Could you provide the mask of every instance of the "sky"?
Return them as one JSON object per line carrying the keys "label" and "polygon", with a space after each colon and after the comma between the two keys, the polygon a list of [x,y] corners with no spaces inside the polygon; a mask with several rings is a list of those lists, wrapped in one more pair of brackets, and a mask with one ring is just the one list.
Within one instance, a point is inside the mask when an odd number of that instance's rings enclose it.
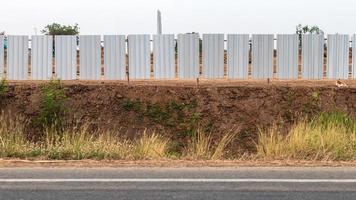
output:
{"label": "sky", "polygon": [[79,24],[81,34],[154,34],[156,30],[156,13],[158,8],[162,13],[163,33],[174,33],[174,34],[191,32],[208,33],[275,33],[294,33],[296,24],[318,25],[326,33],[338,33],[351,34],[356,33],[356,0],[350,0],[0,0],[0,31],[4,31],[8,34],[19,35],[23,34],[27,35],[40,34],[40,30],[48,24],[55,22],[63,24]]}

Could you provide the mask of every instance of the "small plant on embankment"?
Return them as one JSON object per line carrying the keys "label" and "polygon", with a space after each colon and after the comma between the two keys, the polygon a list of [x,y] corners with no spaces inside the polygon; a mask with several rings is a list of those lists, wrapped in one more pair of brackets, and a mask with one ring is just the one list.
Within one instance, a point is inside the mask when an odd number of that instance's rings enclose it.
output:
{"label": "small plant on embankment", "polygon": [[37,118],[37,122],[41,127],[46,128],[48,127],[57,128],[57,129],[61,127],[63,122],[63,118],[66,111],[67,111],[66,104],[67,97],[66,97],[64,89],[59,80],[51,80],[50,82],[43,85],[41,87],[40,108],[39,115]]}
{"label": "small plant on embankment", "polygon": [[186,158],[197,160],[218,160],[222,159],[227,147],[235,138],[238,132],[238,130],[231,130],[228,132],[220,139],[215,140],[215,144],[214,146],[214,141],[212,137],[212,134],[210,133],[205,132],[203,128],[199,127],[194,133],[192,136],[190,141],[185,149],[183,153]]}
{"label": "small plant on embankment", "polygon": [[7,157],[21,158],[30,157],[34,155],[35,151],[32,144],[27,140],[24,133],[25,129],[25,122],[23,118],[17,117],[13,118],[3,112],[2,112],[0,116],[0,155],[2,158]]}
{"label": "small plant on embankment", "polygon": [[319,116],[311,120],[301,120],[291,127],[287,134],[283,134],[280,127],[276,126],[276,125],[267,130],[261,130],[259,136],[256,146],[258,158],[271,160],[276,159],[309,160],[356,160],[356,120],[353,118],[341,112],[332,112],[330,113],[323,113]]}
{"label": "small plant on embankment", "polygon": [[198,123],[201,118],[201,114],[197,110],[197,101],[193,100],[189,102],[178,102],[174,100],[167,102],[158,102],[154,103],[150,102],[142,102],[138,99],[125,99],[120,101],[120,105],[124,111],[130,112],[134,112],[137,116],[138,119],[142,121],[144,118],[148,119],[151,123],[159,124],[170,129],[174,129],[176,133],[180,136],[192,136],[192,134],[197,128]]}
{"label": "small plant on embankment", "polygon": [[2,98],[7,94],[8,90],[8,85],[5,79],[1,79],[0,82],[0,99]]}

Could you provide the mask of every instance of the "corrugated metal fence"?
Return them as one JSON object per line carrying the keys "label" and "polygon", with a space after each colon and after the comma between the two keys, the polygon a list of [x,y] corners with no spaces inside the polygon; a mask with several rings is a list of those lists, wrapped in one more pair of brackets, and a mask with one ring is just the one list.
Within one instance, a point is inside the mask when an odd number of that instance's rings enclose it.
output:
{"label": "corrugated metal fence", "polygon": [[102,43],[100,35],[66,36],[32,36],[30,41],[29,36],[0,36],[0,77],[6,78],[10,80],[48,80],[54,78],[65,80],[114,80],[139,79],[193,79],[197,78],[218,79],[264,79],[268,78],[287,79],[356,79],[356,35],[351,36],[351,41],[349,35],[333,34],[326,37],[322,35],[303,35],[300,42],[297,34],[280,34],[276,35],[270,34],[228,34],[225,39],[225,34],[203,34],[202,38],[194,34],[179,34],[176,41],[174,34],[154,35],[127,35],[105,35]]}

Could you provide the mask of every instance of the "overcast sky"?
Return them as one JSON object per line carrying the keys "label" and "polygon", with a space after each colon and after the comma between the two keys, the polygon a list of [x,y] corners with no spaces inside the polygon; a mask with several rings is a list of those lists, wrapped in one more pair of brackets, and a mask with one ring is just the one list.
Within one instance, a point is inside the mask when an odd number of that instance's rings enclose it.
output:
{"label": "overcast sky", "polygon": [[345,33],[349,34],[356,33],[356,0],[0,0],[0,30],[4,30],[8,34],[34,34],[35,26],[39,32],[45,25],[54,22],[69,24],[79,23],[81,34],[125,34],[156,33],[156,10],[161,9],[163,18],[163,33],[183,33],[188,32],[211,33],[291,33],[295,31],[295,26],[300,23],[319,26],[327,33]]}

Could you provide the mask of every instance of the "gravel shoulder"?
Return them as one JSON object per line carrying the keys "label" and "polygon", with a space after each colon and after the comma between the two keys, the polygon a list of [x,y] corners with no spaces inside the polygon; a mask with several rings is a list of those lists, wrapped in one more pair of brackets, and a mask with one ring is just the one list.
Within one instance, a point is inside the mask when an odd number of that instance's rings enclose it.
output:
{"label": "gravel shoulder", "polygon": [[202,161],[180,160],[156,160],[134,161],[120,161],[104,160],[98,161],[92,160],[70,161],[58,160],[54,161],[48,160],[6,160],[2,159],[0,162],[0,168],[33,167],[74,167],[83,168],[110,167],[114,168],[121,167],[160,167],[171,168],[194,167],[192,168],[209,167],[223,168],[226,167],[337,167],[356,167],[356,161],[341,162],[333,161],[304,161],[282,160],[270,161],[257,161],[241,160],[229,161],[225,160],[219,161]]}

